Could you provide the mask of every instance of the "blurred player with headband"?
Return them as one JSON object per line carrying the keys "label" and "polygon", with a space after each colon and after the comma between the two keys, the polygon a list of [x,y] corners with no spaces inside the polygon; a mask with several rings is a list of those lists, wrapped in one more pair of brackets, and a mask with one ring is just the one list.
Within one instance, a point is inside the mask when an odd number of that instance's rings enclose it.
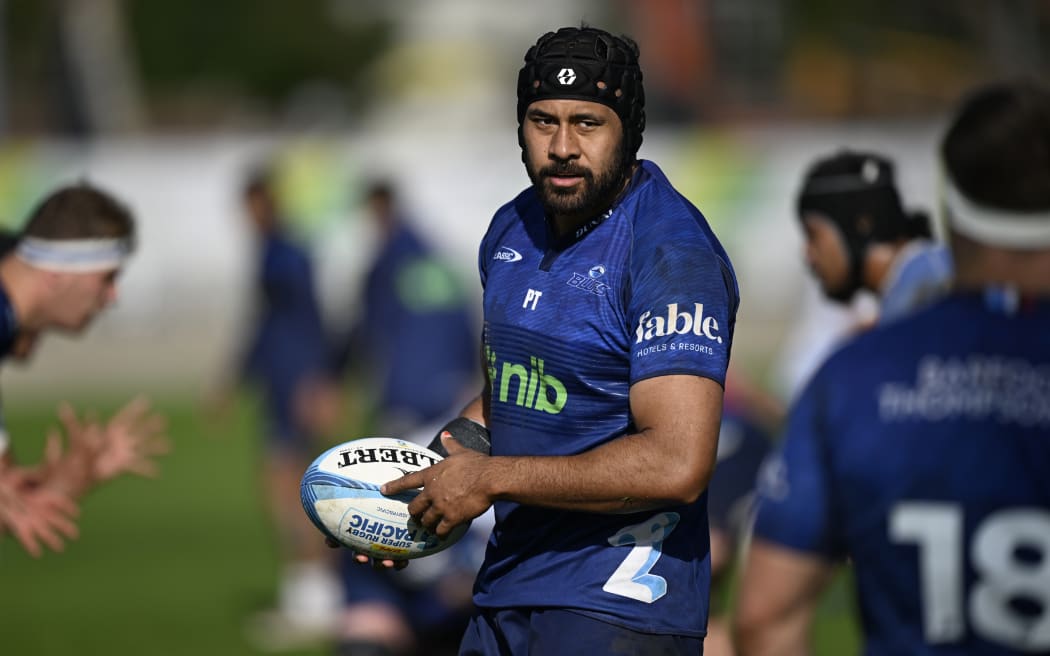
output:
{"label": "blurred player with headband", "polygon": [[[5,243],[6,253],[0,261],[0,356],[24,361],[29,357],[42,333],[51,330],[80,334],[100,312],[117,300],[116,280],[134,246],[134,224],[131,214],[110,195],[84,184],[59,189],[38,205],[21,234]],[[40,556],[43,545],[59,551],[65,540],[76,536],[74,500],[90,488],[127,471],[147,476],[156,473],[152,457],[167,450],[162,418],[150,411],[148,403],[139,397],[124,407],[105,425],[83,420],[66,404],[59,411],[68,442],[64,445],[58,432],[50,434],[43,462],[33,469],[16,465],[6,428],[0,423],[0,531],[11,532],[29,553]]]}

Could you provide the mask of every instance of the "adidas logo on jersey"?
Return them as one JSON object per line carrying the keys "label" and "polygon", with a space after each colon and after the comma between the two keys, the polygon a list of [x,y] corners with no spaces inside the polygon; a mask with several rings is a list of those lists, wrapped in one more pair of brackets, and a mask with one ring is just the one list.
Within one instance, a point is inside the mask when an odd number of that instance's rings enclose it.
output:
{"label": "adidas logo on jersey", "polygon": [[636,344],[653,338],[676,334],[681,335],[694,334],[722,344],[723,338],[718,334],[719,328],[717,319],[711,316],[703,316],[704,304],[695,302],[693,312],[679,312],[677,303],[672,303],[667,306],[666,316],[654,316],[651,311],[644,312],[639,318],[636,330]]}

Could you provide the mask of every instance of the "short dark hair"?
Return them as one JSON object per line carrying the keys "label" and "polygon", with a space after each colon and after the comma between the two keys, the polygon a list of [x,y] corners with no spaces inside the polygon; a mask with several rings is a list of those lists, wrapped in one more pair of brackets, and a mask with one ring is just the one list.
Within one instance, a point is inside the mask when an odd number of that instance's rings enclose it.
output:
{"label": "short dark hair", "polygon": [[985,86],[968,96],[957,112],[941,144],[941,155],[947,174],[960,192],[973,201],[985,206],[1021,212],[1050,210],[1050,87],[1033,80],[1017,80]]}
{"label": "short dark hair", "polygon": [[241,189],[242,197],[246,198],[258,194],[272,194],[273,190],[275,175],[271,165],[260,165],[251,169],[247,174],[242,182]]}
{"label": "short dark hair", "polygon": [[32,212],[22,232],[23,236],[58,240],[113,238],[133,238],[135,228],[132,213],[111,195],[84,182],[60,188],[49,195]]}

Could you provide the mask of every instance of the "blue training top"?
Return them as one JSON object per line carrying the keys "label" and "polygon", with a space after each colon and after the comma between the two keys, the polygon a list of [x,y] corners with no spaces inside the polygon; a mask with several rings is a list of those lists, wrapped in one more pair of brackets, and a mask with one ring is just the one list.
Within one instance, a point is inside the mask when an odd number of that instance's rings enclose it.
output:
{"label": "blue training top", "polygon": [[868,654],[996,654],[1050,652],[1050,304],[1044,300],[1003,307],[1003,293],[953,295],[922,311],[863,334],[831,357],[814,377],[792,410],[780,451],[762,467],[755,537],[827,559],[853,559]]}
{"label": "blue training top", "polygon": [[382,381],[378,401],[381,410],[411,413],[417,422],[430,422],[460,409],[452,406],[462,403],[467,386],[476,382],[479,361],[478,331],[468,295],[453,271],[415,231],[402,222],[384,244],[366,278],[363,321],[357,330],[363,352],[357,355],[370,358],[380,370],[375,377]]}
{"label": "blue training top", "polygon": [[257,278],[259,300],[257,321],[241,365],[243,376],[260,382],[267,396],[268,430],[271,438],[281,441],[293,441],[301,437],[301,429],[294,416],[294,397],[299,385],[309,377],[319,375],[327,370],[328,346],[314,284],[312,264],[306,251],[279,232],[268,234],[263,243]]}
{"label": "blue training top", "polygon": [[766,430],[754,419],[727,404],[723,409],[717,453],[717,463],[708,487],[708,511],[710,524],[714,527],[727,532],[734,544],[741,540],[750,525],[755,486],[761,465],[771,449],[773,442]]}
{"label": "blue training top", "polygon": [[[537,194],[531,187],[497,211],[480,246],[479,265],[484,292],[484,343],[492,392],[489,422],[493,455],[573,455],[634,432],[628,397],[631,384],[655,376],[690,373],[724,383],[739,296],[731,262],[701,213],[675,190],[655,164],[643,160],[622,199],[605,216],[580,229],[573,244],[553,244]],[[566,511],[501,502],[495,504],[496,525],[474,590],[478,607],[559,607],[579,611],[635,630],[700,637],[706,632],[710,571],[706,494],[693,504],[631,514],[603,514]]]}
{"label": "blue training top", "polygon": [[946,244],[916,240],[908,244],[898,256],[891,269],[881,295],[879,311],[879,322],[884,323],[895,320],[927,305],[947,294],[951,286],[954,269],[950,252]]}

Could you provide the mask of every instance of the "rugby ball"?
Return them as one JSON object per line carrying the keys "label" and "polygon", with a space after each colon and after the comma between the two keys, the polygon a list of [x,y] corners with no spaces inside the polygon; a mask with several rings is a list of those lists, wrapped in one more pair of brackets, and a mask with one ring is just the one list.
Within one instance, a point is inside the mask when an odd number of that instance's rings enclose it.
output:
{"label": "rugby ball", "polygon": [[310,520],[321,532],[353,550],[380,559],[414,559],[437,553],[456,543],[468,529],[469,523],[458,526],[445,538],[439,538],[415,522],[409,515],[407,507],[420,490],[406,491],[393,496],[385,496],[379,491],[382,484],[430,466],[442,459],[440,455],[424,447],[399,439],[387,437],[362,437],[330,448],[315,459],[303,476],[300,488],[302,505]]}

